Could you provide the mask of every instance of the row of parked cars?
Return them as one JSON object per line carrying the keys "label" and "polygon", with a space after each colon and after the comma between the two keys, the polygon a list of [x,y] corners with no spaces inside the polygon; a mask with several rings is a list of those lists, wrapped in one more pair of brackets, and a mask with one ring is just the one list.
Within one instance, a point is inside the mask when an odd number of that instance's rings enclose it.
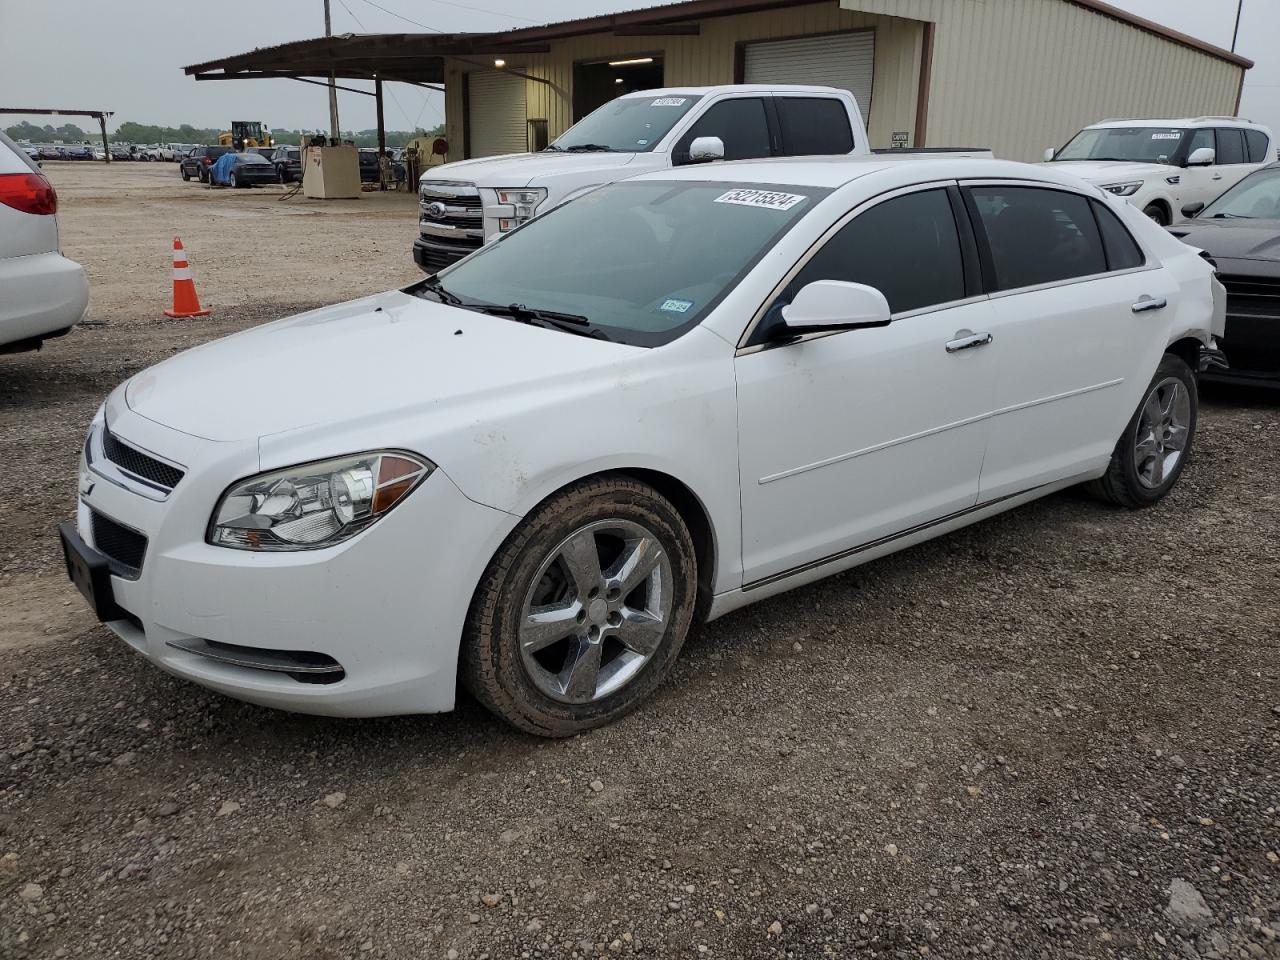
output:
{"label": "row of parked cars", "polygon": [[[101,145],[89,143],[67,145],[61,144],[41,144],[21,143],[20,147],[27,156],[36,161],[51,160],[104,160],[108,154]],[[172,161],[191,148],[189,144],[158,144],[142,145],[122,143],[109,144],[111,161]]]}
{"label": "row of parked cars", "polygon": [[[237,153],[231,146],[193,146],[180,158],[180,175],[184,181],[194,180],[215,185],[244,187],[269,183],[291,184],[300,181],[302,176],[302,148],[290,145],[249,148]],[[361,148],[357,151],[361,182],[376,183],[380,177],[380,167],[376,148]],[[392,178],[404,179],[403,158],[392,151]],[[229,154],[233,156],[214,172],[220,159]]]}

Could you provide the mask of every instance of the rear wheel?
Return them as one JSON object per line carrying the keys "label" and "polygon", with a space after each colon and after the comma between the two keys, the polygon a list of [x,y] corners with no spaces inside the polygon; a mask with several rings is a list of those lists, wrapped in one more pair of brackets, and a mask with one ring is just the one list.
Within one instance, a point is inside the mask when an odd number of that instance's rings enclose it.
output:
{"label": "rear wheel", "polygon": [[1116,445],[1106,475],[1086,486],[1090,492],[1104,501],[1132,509],[1150,506],[1167,495],[1179,478],[1191,453],[1198,421],[1198,394],[1195,378],[1186,362],[1173,354],[1165,354],[1142,402]]}
{"label": "rear wheel", "polygon": [[1160,226],[1165,227],[1169,226],[1171,222],[1171,217],[1162,205],[1158,203],[1153,203],[1144,208],[1144,214]]}
{"label": "rear wheel", "polygon": [[473,599],[462,650],[461,680],[477,699],[514,726],[541,736],[562,737],[609,723],[638,707],[670,673],[691,623],[696,590],[696,561],[691,537],[677,511],[653,489],[629,478],[614,476],[585,481],[566,490],[531,513],[495,555]]}

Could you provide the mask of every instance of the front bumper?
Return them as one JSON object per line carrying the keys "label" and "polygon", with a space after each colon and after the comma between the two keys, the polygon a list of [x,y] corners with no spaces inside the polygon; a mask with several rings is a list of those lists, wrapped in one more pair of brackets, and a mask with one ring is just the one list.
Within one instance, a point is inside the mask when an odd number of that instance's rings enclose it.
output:
{"label": "front bumper", "polygon": [[[206,526],[218,496],[229,483],[257,471],[256,444],[216,443],[177,433],[131,413],[121,402],[108,406],[107,418],[116,437],[185,465],[186,474],[165,500],[144,496],[83,467],[75,530],[87,546],[96,550],[94,513],[147,536],[145,554],[134,576],[110,575],[111,600],[123,613],[107,626],[162,670],[230,696],[265,706],[312,714],[357,717],[446,711],[454,705],[458,651],[472,594],[490,557],[518,521],[514,516],[469,501],[439,469],[385,519],[343,544],[316,551],[259,554],[206,544]],[[337,682],[263,665],[283,657],[298,663],[336,662],[341,668]]]}

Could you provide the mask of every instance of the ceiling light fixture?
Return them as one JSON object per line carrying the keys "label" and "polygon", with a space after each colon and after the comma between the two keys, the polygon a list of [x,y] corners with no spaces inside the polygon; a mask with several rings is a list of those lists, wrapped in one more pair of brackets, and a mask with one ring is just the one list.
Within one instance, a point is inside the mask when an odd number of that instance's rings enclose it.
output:
{"label": "ceiling light fixture", "polygon": [[612,67],[649,64],[654,62],[654,57],[642,57],[640,58],[628,59],[615,61],[611,61],[607,64]]}
{"label": "ceiling light fixture", "polygon": [[495,59],[493,63],[494,67],[500,69],[506,66],[506,61],[503,59]]}

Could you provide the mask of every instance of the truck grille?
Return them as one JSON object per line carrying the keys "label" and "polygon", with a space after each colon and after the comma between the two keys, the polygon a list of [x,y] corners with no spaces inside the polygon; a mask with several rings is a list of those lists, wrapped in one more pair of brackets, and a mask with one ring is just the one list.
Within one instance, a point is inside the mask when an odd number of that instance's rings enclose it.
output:
{"label": "truck grille", "polygon": [[183,471],[146,454],[115,436],[108,426],[104,424],[102,437],[103,449],[106,458],[123,470],[137,478],[168,491],[172,490],[184,476]]}
{"label": "truck grille", "polygon": [[140,574],[148,542],[146,536],[130,528],[124,526],[96,511],[91,511],[91,528],[95,548],[110,561],[113,573],[129,579],[136,579]]}
{"label": "truck grille", "polygon": [[1227,292],[1227,316],[1225,333],[1221,344],[1232,370],[1241,371],[1280,372],[1280,278],[1227,276],[1219,276]]}

